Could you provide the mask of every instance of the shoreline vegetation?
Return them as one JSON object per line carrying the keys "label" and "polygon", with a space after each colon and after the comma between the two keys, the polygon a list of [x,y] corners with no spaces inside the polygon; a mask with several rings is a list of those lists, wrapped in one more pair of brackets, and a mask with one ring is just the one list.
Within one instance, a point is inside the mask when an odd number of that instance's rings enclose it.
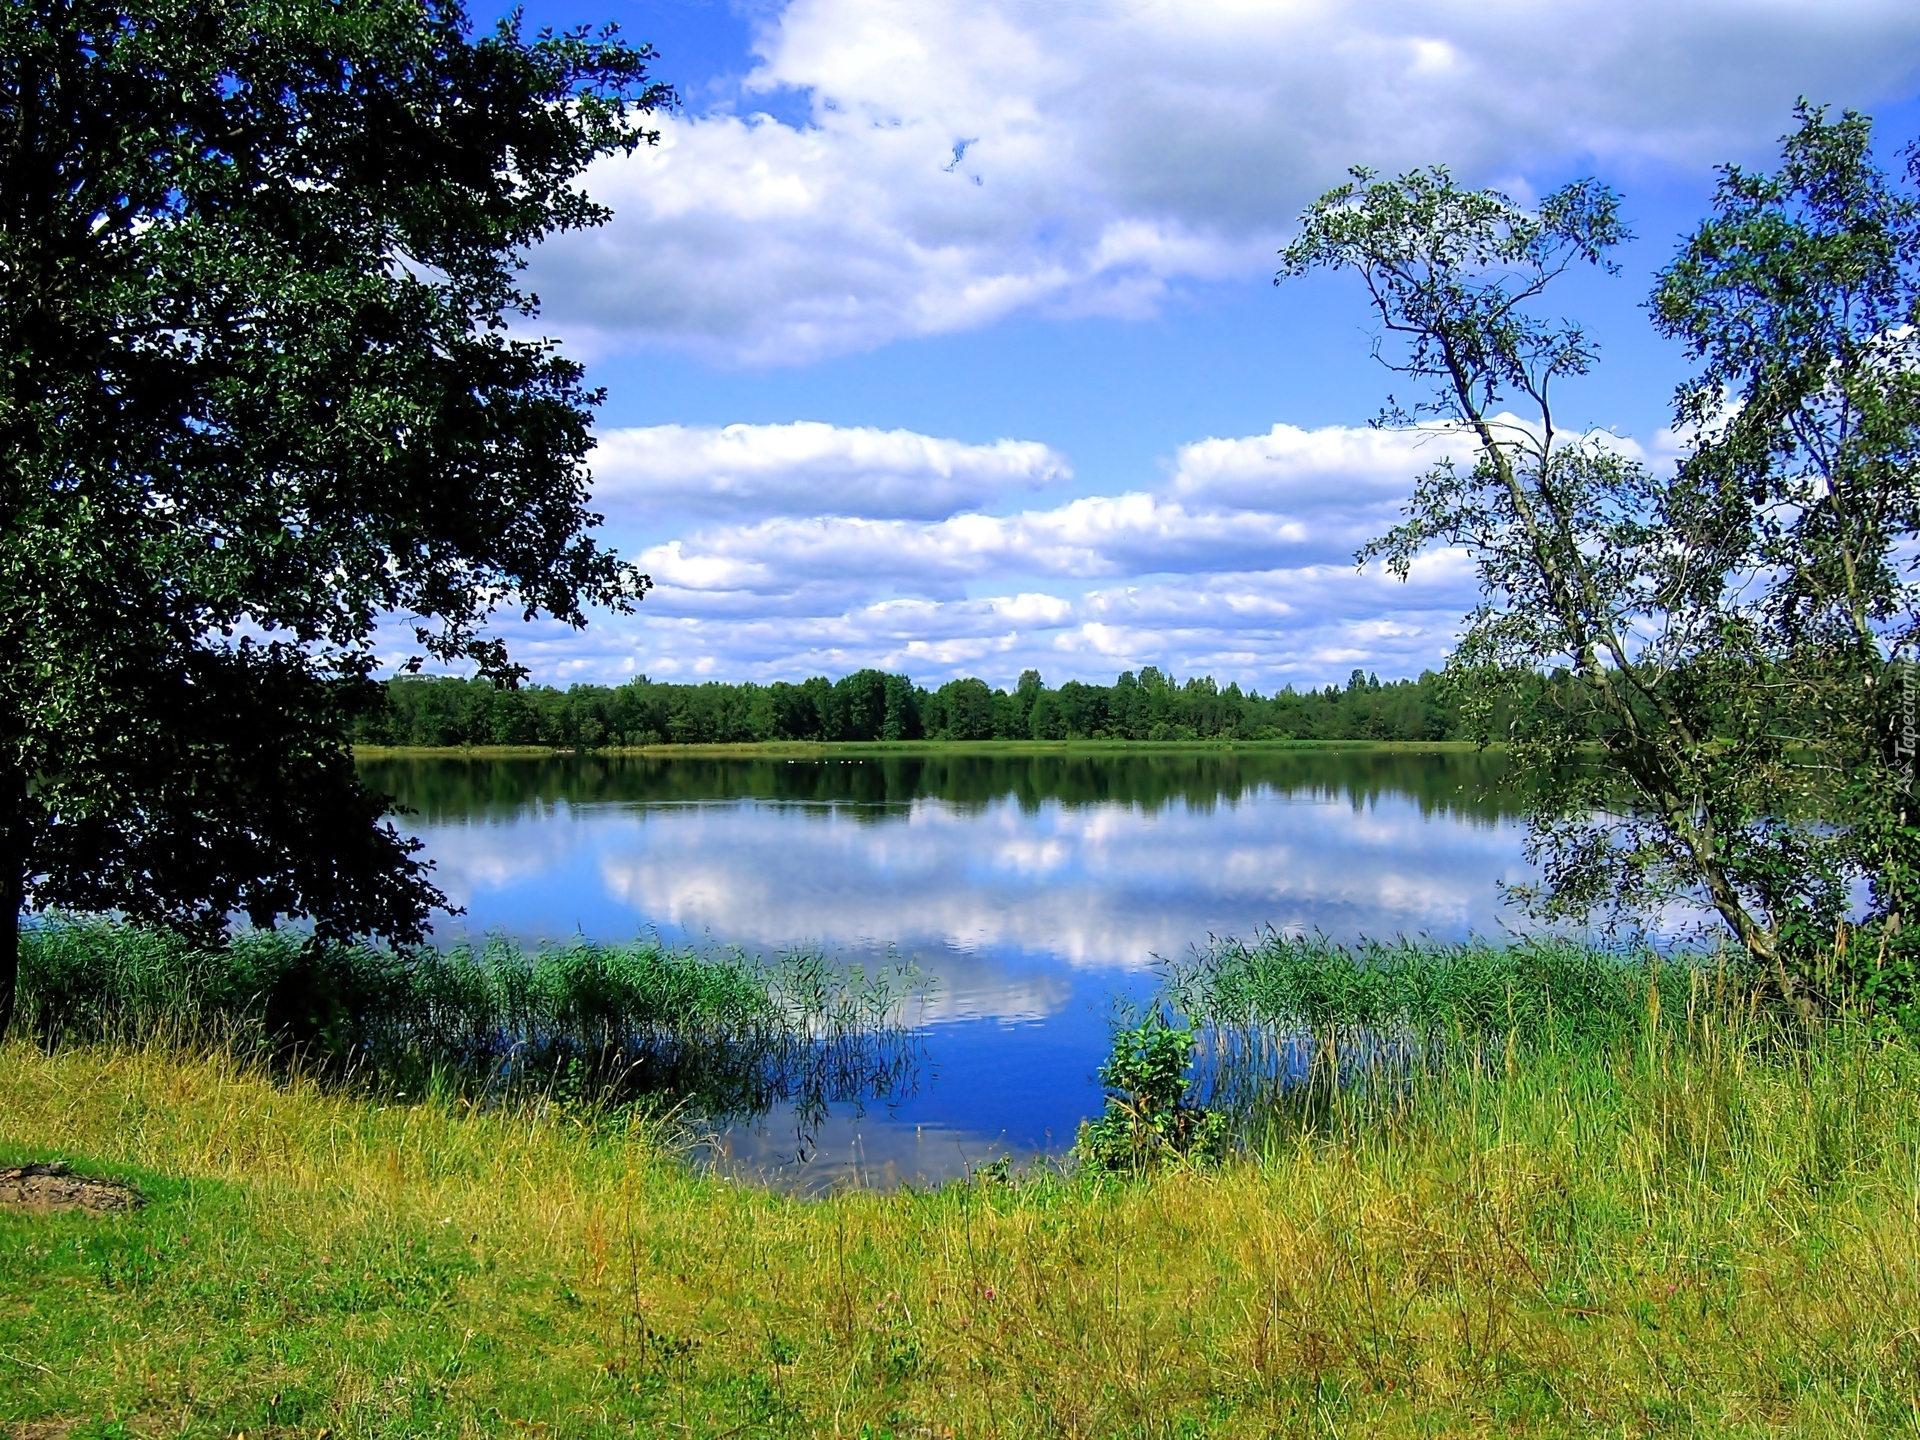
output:
{"label": "shoreline vegetation", "polygon": [[85,1043],[218,1049],[374,1096],[437,1095],[469,1106],[512,1107],[532,1097],[596,1111],[678,1109],[686,1119],[718,1122],[755,1116],[784,1101],[809,1114],[847,1100],[883,1101],[913,1080],[916,1060],[911,1028],[929,982],[909,965],[869,970],[837,963],[818,948],[796,947],[767,959],[736,949],[674,947],[653,938],[605,945],[579,938],[527,948],[504,936],[394,948],[359,942],[318,941],[294,931],[241,931],[216,948],[161,930],[100,918],[55,915],[22,934],[20,1029],[49,1051]]}
{"label": "shoreline vegetation", "polygon": [[692,742],[643,745],[406,745],[355,743],[352,748],[355,759],[457,759],[490,760],[538,759],[564,755],[734,758],[851,758],[924,755],[983,756],[1081,754],[1318,751],[1407,754],[1497,752],[1504,748],[1496,742],[1483,747],[1470,740],[1273,739],[1215,739],[1199,740],[1141,740],[1119,739],[1028,740],[1010,739],[962,740]]}
{"label": "shoreline vegetation", "polygon": [[798,1199],[701,1175],[683,1161],[676,1116],[637,1106],[562,1105],[528,1093],[484,1105],[447,1086],[402,1096],[331,1082],[320,1069],[163,1026],[0,1047],[0,1164],[48,1158],[138,1182],[151,1203],[123,1218],[0,1214],[0,1425],[94,1417],[76,1436],[139,1433],[693,1435],[1211,1435],[1503,1433],[1866,1433],[1909,1426],[1920,1401],[1920,1347],[1910,1321],[1920,1294],[1920,1053],[1902,1032],[1853,1015],[1803,1033],[1713,956],[1693,962],[1567,943],[1349,948],[1269,936],[1217,947],[1167,975],[1166,997],[1202,1028],[1191,1098],[1204,1103],[1231,1029],[1304,1039],[1281,1083],[1238,1092],[1261,1113],[1222,1163],[989,1169],[941,1188]]}
{"label": "shoreline vegetation", "polygon": [[1433,672],[1390,682],[1356,669],[1345,686],[1264,694],[1202,676],[1180,681],[1152,665],[1102,686],[1072,680],[1050,688],[1037,670],[1024,671],[1012,689],[995,689],[976,677],[954,680],[929,690],[903,675],[863,669],[832,681],[821,675],[796,683],[660,683],[641,676],[617,686],[585,684],[507,688],[488,680],[404,675],[381,683],[352,723],[355,745],[455,747],[490,746],[603,749],[772,742],[1058,742],[1443,741],[1501,733],[1519,695],[1496,698],[1492,711],[1471,720],[1453,683]]}

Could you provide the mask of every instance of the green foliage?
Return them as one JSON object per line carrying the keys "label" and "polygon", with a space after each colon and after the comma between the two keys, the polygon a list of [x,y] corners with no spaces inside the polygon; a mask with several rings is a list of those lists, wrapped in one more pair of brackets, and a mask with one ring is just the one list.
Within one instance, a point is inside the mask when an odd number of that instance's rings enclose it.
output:
{"label": "green foliage", "polygon": [[1352,181],[1327,192],[1303,214],[1301,235],[1285,250],[1282,280],[1320,268],[1356,270],[1385,321],[1406,343],[1405,353],[1391,362],[1403,374],[1440,388],[1432,401],[1388,410],[1396,422],[1432,415],[1479,429],[1492,406],[1511,392],[1541,400],[1554,379],[1586,373],[1595,358],[1589,338],[1572,322],[1539,318],[1532,303],[1575,264],[1612,266],[1606,254],[1630,236],[1619,218],[1619,197],[1595,181],[1575,181],[1525,209],[1500,192],[1462,190],[1442,166],[1382,181],[1372,169],[1355,168]]}
{"label": "green foliage", "polygon": [[[1545,919],[1636,921],[1681,901],[1715,912],[1752,962],[1806,1018],[1876,991],[1896,1005],[1915,990],[1902,928],[1920,900],[1908,887],[1920,849],[1909,737],[1893,654],[1915,636],[1913,583],[1897,559],[1920,532],[1920,202],[1873,167],[1866,120],[1802,107],[1777,177],[1724,169],[1712,218],[1659,280],[1654,315],[1702,364],[1676,415],[1692,447],[1675,475],[1655,474],[1605,435],[1567,436],[1550,400],[1564,380],[1590,371],[1597,351],[1579,326],[1550,316],[1544,296],[1573,266],[1600,264],[1625,236],[1611,192],[1583,180],[1524,208],[1495,191],[1464,191],[1441,169],[1382,180],[1365,170],[1307,210],[1281,279],[1322,267],[1355,271],[1397,349],[1382,357],[1425,391],[1409,408],[1389,403],[1389,422],[1434,421],[1435,442],[1456,448],[1418,481],[1402,523],[1359,552],[1401,578],[1428,547],[1460,546],[1474,561],[1482,593],[1446,673],[1468,731],[1503,740],[1530,798],[1529,851],[1543,879],[1513,893]],[[1863,881],[1884,943],[1847,948],[1843,923]]]}
{"label": "green foliage", "polygon": [[642,677],[616,687],[577,684],[564,691],[541,686],[501,687],[485,680],[403,678],[386,684],[379,703],[357,717],[354,736],[359,743],[400,746],[532,745],[585,748],[776,741],[991,740],[1121,739],[1147,741],[1290,739],[1426,741],[1465,737],[1458,698],[1447,693],[1438,674],[1388,683],[1357,673],[1347,686],[1299,692],[1289,687],[1267,696],[1198,676],[1178,683],[1153,666],[1124,674],[1110,687],[1071,681],[1052,689],[1030,670],[1011,693],[969,677],[927,691],[903,676],[864,670],[832,682],[819,676],[798,684],[663,684]]}
{"label": "green foliage", "polygon": [[[1795,750],[1765,778],[1790,794],[1818,775],[1828,814],[1845,822],[1753,857],[1768,872],[1764,899],[1787,952],[1813,992],[1869,990],[1890,1006],[1911,1008],[1920,997],[1920,948],[1909,921],[1920,913],[1920,804],[1915,804],[1913,646],[1920,637],[1919,590],[1909,558],[1920,524],[1920,161],[1910,153],[1905,183],[1876,165],[1870,119],[1850,110],[1835,119],[1802,101],[1775,174],[1723,167],[1713,211],[1659,278],[1652,307],[1662,331],[1684,342],[1699,371],[1679,396],[1678,419],[1701,435],[1680,476],[1692,532],[1716,537],[1723,566],[1773,577],[1732,608],[1731,622],[1766,659],[1766,725],[1794,736]],[[1841,890],[1863,879],[1872,894],[1860,945],[1835,938]]]}
{"label": "green foliage", "polygon": [[1194,1051],[1195,1029],[1174,1024],[1156,1007],[1140,1024],[1117,1029],[1109,1056],[1098,1072],[1107,1095],[1102,1115],[1081,1124],[1074,1153],[1084,1163],[1106,1170],[1140,1171],[1171,1160],[1213,1162],[1223,1157],[1229,1139],[1227,1116],[1188,1101],[1188,1073]]}
{"label": "green foliage", "polygon": [[16,911],[67,904],[216,933],[230,917],[308,916],[324,934],[416,938],[436,893],[352,770],[345,730],[368,697],[376,618],[410,615],[422,653],[515,673],[484,625],[499,604],[579,625],[590,605],[630,606],[647,581],[590,540],[584,471],[595,392],[549,342],[512,338],[507,323],[534,313],[518,279],[525,251],[545,235],[607,218],[575,183],[592,160],[648,140],[640,119],[672,96],[646,79],[647,50],[583,31],[523,38],[514,19],[475,39],[457,0],[163,0],[139,6],[28,0],[0,19],[0,410],[0,1029],[13,1002]]}
{"label": "green foliage", "polygon": [[509,939],[393,950],[361,943],[315,940],[282,932],[245,932],[221,947],[205,947],[175,932],[103,920],[58,918],[25,929],[22,945],[22,1020],[49,1047],[94,1041],[250,1043],[323,1074],[421,1094],[429,1088],[481,1097],[527,1091],[611,1105],[641,1095],[675,1095],[712,1114],[753,1113],[780,1099],[815,1103],[888,1091],[908,1075],[912,1060],[897,1010],[921,982],[913,970],[843,970],[817,951],[795,950],[766,963],[740,952],[701,953],[650,942],[605,946],[578,940],[527,952]]}
{"label": "green foliage", "polygon": [[1666,1009],[1684,1011],[1703,977],[1716,983],[1726,977],[1715,958],[1695,955],[1664,956],[1649,949],[1610,950],[1590,943],[1553,936],[1527,937],[1500,944],[1479,940],[1456,943],[1405,940],[1339,945],[1319,935],[1295,937],[1271,930],[1252,943],[1221,939],[1191,960],[1167,967],[1169,995],[1193,1023],[1215,1028],[1258,1027],[1316,1035],[1335,1033],[1481,1042],[1514,1038],[1522,1044],[1591,1047],[1613,1043],[1638,1031],[1654,994]]}

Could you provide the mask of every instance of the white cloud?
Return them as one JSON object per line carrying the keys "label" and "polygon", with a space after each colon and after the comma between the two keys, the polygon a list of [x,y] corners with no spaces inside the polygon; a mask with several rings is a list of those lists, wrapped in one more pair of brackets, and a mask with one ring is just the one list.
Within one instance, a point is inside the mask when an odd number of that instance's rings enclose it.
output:
{"label": "white cloud", "polygon": [[594,502],[617,524],[639,513],[675,511],[715,515],[825,515],[935,519],[991,505],[1013,490],[1029,491],[1072,478],[1066,458],[1041,443],[1005,439],[981,446],[899,430],[842,427],[804,421],[787,424],[692,427],[673,425],[612,430],[601,435],[592,457]]}
{"label": "white cloud", "polygon": [[630,432],[630,473],[631,496],[606,505],[617,526],[628,498],[636,515],[657,492],[638,476],[662,473],[668,493],[698,495],[711,488],[701,465],[751,480],[730,493],[738,518],[704,521],[638,553],[657,586],[632,620],[597,619],[584,634],[536,627],[514,644],[539,677],[561,682],[645,672],[659,678],[793,678],[878,665],[930,683],[973,673],[1004,682],[1031,664],[1051,679],[1103,679],[1146,663],[1262,687],[1341,680],[1356,666],[1401,675],[1438,664],[1473,596],[1472,573],[1458,553],[1427,556],[1406,584],[1353,567],[1354,546],[1392,523],[1417,474],[1457,447],[1449,431],[1275,427],[1265,435],[1200,441],[1180,449],[1158,489],[1076,499],[997,515],[975,510],[917,518],[784,514],[820,472],[841,486],[840,457],[862,456],[882,491],[906,474],[976,476],[983,487],[1065,471],[1065,461],[1044,448],[1007,441],[981,448],[924,436],[803,425]]}
{"label": "white cloud", "polygon": [[1906,0],[1694,0],[1571,0],[1550,6],[1511,0],[1215,0],[1096,0],[1068,5],[1008,0],[794,0],[763,24],[748,92],[804,96],[811,122],[791,125],[762,114],[708,113],[666,117],[661,145],[596,166],[588,184],[617,210],[613,225],[544,247],[536,273],[551,321],[577,342],[661,341],[736,359],[775,363],[988,323],[1011,312],[1141,314],[1187,280],[1258,274],[1299,207],[1358,161],[1390,168],[1445,161],[1468,179],[1536,188],[1590,166],[1687,168],[1763,154],[1798,94],[1869,105],[1910,85],[1920,63],[1920,9]]}
{"label": "white cloud", "polygon": [[1009,685],[1023,668],[1038,668],[1051,684],[1070,679],[1109,681],[1118,671],[1152,663],[1183,677],[1204,673],[1268,691],[1289,683],[1310,687],[1342,680],[1356,666],[1391,677],[1438,666],[1472,597],[1471,579],[1452,557],[1441,556],[1418,568],[1410,585],[1342,566],[1133,581],[1068,595],[1032,594],[937,600],[803,595],[743,618],[703,604],[683,603],[673,614],[650,598],[633,620],[598,620],[583,634],[540,628],[514,640],[514,653],[547,683],[618,679],[642,672],[659,679],[789,680],[820,673],[836,676],[867,665],[908,674],[928,686],[967,674]]}
{"label": "white cloud", "polygon": [[1474,441],[1456,426],[1435,424],[1401,429],[1331,427],[1309,430],[1277,423],[1268,434],[1232,439],[1210,438],[1181,447],[1176,459],[1171,491],[1184,500],[1253,510],[1283,507],[1290,515],[1334,517],[1346,528],[1366,527],[1380,512],[1391,515],[1409,494],[1411,478],[1449,456],[1469,455]]}
{"label": "white cloud", "polygon": [[1073,579],[1155,572],[1203,572],[1229,568],[1265,568],[1291,556],[1320,555],[1310,531],[1288,515],[1188,507],[1179,501],[1143,493],[1084,497],[1050,509],[999,517],[970,513],[931,523],[842,517],[777,519],[750,525],[717,528],[651,548],[638,558],[661,585],[693,590],[788,591],[804,580],[906,586],[922,594],[953,595],[978,580],[1021,574]]}
{"label": "white cloud", "polygon": [[[1329,427],[1311,431],[1278,424],[1265,436],[1197,441],[1179,450],[1168,485],[1159,491],[1082,497],[1001,517],[972,510],[927,521],[858,514],[787,514],[711,526],[654,546],[638,557],[659,584],[662,608],[675,608],[682,597],[739,594],[791,597],[809,585],[869,591],[878,584],[938,598],[956,598],[972,584],[1018,576],[1087,580],[1151,574],[1199,575],[1350,564],[1357,545],[1393,523],[1417,473],[1466,446],[1460,433],[1438,426],[1396,431]],[[813,471],[811,459],[798,460],[795,473],[777,469],[769,445],[757,480],[778,513]],[[869,433],[812,426],[808,452],[838,454]],[[896,432],[886,438],[890,449],[908,456],[955,443]],[[993,454],[1052,453],[1003,441]],[[691,491],[703,483],[689,467],[685,484]],[[666,447],[688,454],[674,434]]]}

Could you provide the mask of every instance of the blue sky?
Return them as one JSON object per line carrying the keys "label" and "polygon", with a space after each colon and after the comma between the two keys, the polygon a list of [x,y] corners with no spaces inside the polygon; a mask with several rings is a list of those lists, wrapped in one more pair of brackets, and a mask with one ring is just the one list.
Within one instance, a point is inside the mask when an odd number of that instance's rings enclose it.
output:
{"label": "blue sky", "polygon": [[541,0],[532,24],[611,19],[661,51],[657,72],[686,98],[655,148],[596,166],[586,184],[616,210],[607,228],[545,245],[532,260],[543,320],[608,391],[593,468],[610,539],[652,571],[658,587],[632,618],[598,617],[583,634],[538,626],[506,633],[537,679],[792,678],[877,665],[934,685],[957,674],[1103,679],[1144,664],[1267,688],[1340,680],[1356,666],[1398,676],[1439,664],[1472,593],[1459,556],[1434,555],[1407,586],[1352,568],[1353,546],[1385,525],[1441,441],[1366,431],[1391,378],[1369,359],[1369,320],[1354,285],[1329,276],[1274,288],[1275,255],[1301,208],[1356,162],[1391,170],[1435,162],[1524,198],[1592,174],[1622,190],[1636,234],[1620,278],[1580,277],[1558,302],[1603,342],[1601,371],[1562,399],[1561,423],[1612,428],[1656,458],[1682,356],[1650,331],[1641,308],[1651,277],[1707,205],[1715,162],[1767,163],[1797,95],[1869,110],[1891,154],[1920,130],[1920,5],[1859,0],[1563,0],[1550,4],[1389,0]]}

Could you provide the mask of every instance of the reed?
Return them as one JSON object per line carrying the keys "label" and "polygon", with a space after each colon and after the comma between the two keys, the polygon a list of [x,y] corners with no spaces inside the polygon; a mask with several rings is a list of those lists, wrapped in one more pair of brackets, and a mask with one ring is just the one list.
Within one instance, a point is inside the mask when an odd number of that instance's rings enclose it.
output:
{"label": "reed", "polygon": [[1196,1033],[1198,1045],[1188,1100],[1222,1114],[1249,1145],[1276,1128],[1345,1123],[1341,1116],[1377,1117],[1405,1104],[1413,1087],[1526,1055],[1566,1060],[1618,1047],[1642,1033],[1649,1016],[1741,1012],[1749,1033],[1772,1021],[1723,955],[1608,946],[1559,936],[1525,937],[1506,943],[1405,940],[1339,945],[1323,938],[1266,932],[1252,942],[1224,939],[1165,969],[1166,1000]]}
{"label": "reed", "polygon": [[1419,1037],[1516,1037],[1521,1043],[1612,1041],[1641,1028],[1651,995],[1669,1010],[1685,1007],[1703,978],[1725,990],[1739,981],[1720,954],[1664,953],[1644,946],[1611,947],[1587,939],[1550,935],[1450,943],[1426,939],[1337,943],[1319,935],[1295,936],[1268,930],[1252,941],[1220,940],[1166,971],[1168,994],[1192,1020],[1205,1024]]}
{"label": "reed", "polygon": [[909,968],[866,971],[836,964],[818,950],[795,949],[768,961],[737,950],[701,951],[645,940],[621,946],[577,941],[528,949],[505,937],[399,951],[362,943],[320,942],[292,932],[242,932],[215,949],[164,931],[95,918],[56,917],[23,933],[22,1028],[46,1047],[97,1042],[231,1048],[390,1093],[442,1089],[476,1100],[529,1089],[578,1103],[618,1105],[639,1096],[665,1096],[715,1114],[750,1113],[778,1100],[851,1098],[902,1083],[913,1057],[904,1008],[925,985]]}

